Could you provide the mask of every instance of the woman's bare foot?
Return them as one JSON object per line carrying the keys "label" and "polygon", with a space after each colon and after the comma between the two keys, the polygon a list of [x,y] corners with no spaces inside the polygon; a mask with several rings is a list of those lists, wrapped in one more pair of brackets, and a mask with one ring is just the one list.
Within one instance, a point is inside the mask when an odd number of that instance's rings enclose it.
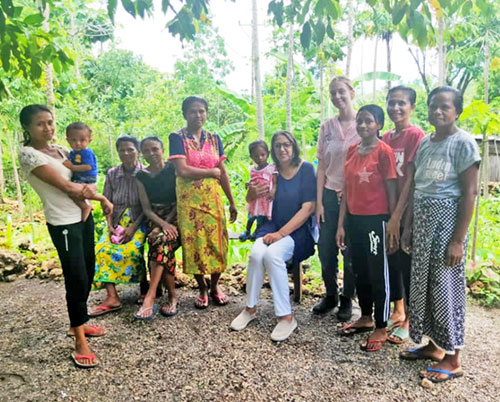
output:
{"label": "woman's bare foot", "polygon": [[405,309],[404,299],[399,299],[401,300],[396,300],[394,303],[394,310],[390,317],[390,321],[392,322],[392,325],[389,325],[389,329],[400,326],[402,325],[406,318]]}
{"label": "woman's bare foot", "polygon": [[368,338],[368,339],[361,344],[361,349],[371,352],[375,351],[380,350],[383,344],[388,339],[386,328],[376,328],[372,334]]}
{"label": "woman's bare foot", "polygon": [[177,313],[178,297],[176,296],[174,297],[169,297],[168,303],[163,306],[162,307],[160,313],[165,316],[168,317],[176,315]]}
{"label": "woman's bare foot", "polygon": [[419,348],[415,349],[414,355],[415,354],[421,356],[421,358],[426,358],[431,359],[437,361],[441,361],[445,358],[445,353],[432,342],[429,342],[428,344]]}
{"label": "woman's bare foot", "polygon": [[420,372],[421,376],[426,378],[432,381],[438,382],[445,381],[451,377],[463,375],[462,368],[460,362],[459,355],[459,351],[455,350],[455,355],[445,355],[443,359],[438,363],[431,365],[430,368],[438,370],[443,370],[452,373],[452,375],[440,372],[435,371],[431,371],[425,370]]}

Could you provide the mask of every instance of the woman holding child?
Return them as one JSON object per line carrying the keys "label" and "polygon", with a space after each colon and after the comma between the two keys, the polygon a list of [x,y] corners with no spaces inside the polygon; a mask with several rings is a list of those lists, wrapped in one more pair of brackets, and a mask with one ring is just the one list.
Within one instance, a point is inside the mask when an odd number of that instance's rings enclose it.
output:
{"label": "woman holding child", "polygon": [[88,326],[87,301],[95,271],[94,236],[94,224],[91,212],[86,219],[82,219],[82,211],[73,200],[95,199],[100,201],[106,215],[112,213],[114,207],[104,196],[95,194],[95,188],[87,184],[75,183],[70,181],[72,173],[64,164],[69,154],[68,149],[51,143],[55,133],[54,119],[51,112],[47,107],[40,105],[30,105],[21,109],[20,122],[24,132],[24,145],[19,154],[21,168],[30,184],[38,194],[43,204],[45,217],[51,238],[58,253],[65,281],[67,307],[70,321],[70,330],[67,335],[75,336],[75,350],[71,356],[76,366],[88,368],[97,366],[99,362],[87,343],[86,336],[101,336],[105,334],[101,328]]}
{"label": "woman holding child", "polygon": [[139,151],[139,143],[137,139],[128,135],[123,135],[116,140],[116,148],[122,164],[109,170],[106,176],[103,193],[114,205],[114,210],[112,215],[107,216],[107,224],[108,230],[96,244],[96,272],[94,278],[94,288],[106,287],[107,298],[89,314],[93,317],[120,310],[122,306],[119,296],[116,290],[116,284],[124,284],[141,283],[145,281],[144,244],[146,233],[146,227],[144,223],[144,216],[139,198],[138,186],[135,178],[137,174],[144,166],[138,161]]}
{"label": "woman holding child", "polygon": [[[199,296],[195,302],[195,308],[204,309],[208,307],[209,293],[216,305],[227,305],[229,298],[218,285],[220,276],[227,266],[228,236],[224,208],[220,191],[221,186],[229,202],[230,221],[234,222],[238,216],[224,163],[226,158],[220,138],[216,135],[208,132],[203,129],[207,117],[208,105],[205,99],[191,96],[183,100],[182,111],[188,125],[176,133],[172,133],[169,137],[170,154],[169,161],[173,162],[177,176],[178,223],[181,233],[183,252],[183,269],[185,273],[194,275],[199,287]],[[211,275],[210,283],[205,282],[205,275]]]}
{"label": "woman holding child", "polygon": [[[292,259],[299,262],[314,254],[314,241],[311,233],[310,218],[314,212],[316,204],[316,179],[313,165],[300,159],[299,146],[294,136],[286,131],[278,131],[273,136],[271,142],[271,156],[279,172],[273,205],[271,219],[263,223],[258,229],[256,235],[257,239],[252,249],[247,270],[247,304],[244,310],[231,322],[231,329],[238,331],[242,330],[257,317],[257,306],[264,279],[264,271],[267,270],[272,290],[275,312],[278,322],[271,335],[272,341],[285,341],[298,326],[291,309],[286,262]],[[267,183],[250,185],[247,195],[247,202],[269,194],[270,188]]]}

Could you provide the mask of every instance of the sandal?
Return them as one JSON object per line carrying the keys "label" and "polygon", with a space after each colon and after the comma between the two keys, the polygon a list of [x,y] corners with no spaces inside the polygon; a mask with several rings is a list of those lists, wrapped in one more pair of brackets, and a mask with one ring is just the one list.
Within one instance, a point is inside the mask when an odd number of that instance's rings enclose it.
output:
{"label": "sandal", "polygon": [[342,336],[351,336],[355,334],[363,333],[372,331],[374,328],[374,326],[364,327],[356,327],[352,326],[356,323],[351,323],[337,330],[337,333]]}
{"label": "sandal", "polygon": [[[95,367],[99,365],[99,361],[96,358],[95,354],[93,352],[89,355],[77,355],[74,353],[72,353],[71,356],[76,366],[82,368],[91,368]],[[93,363],[82,363],[81,360],[88,360],[92,362]]]}
{"label": "sandal", "polygon": [[195,307],[199,309],[206,309],[208,306],[208,295],[204,297],[198,296],[194,303]]}
{"label": "sandal", "polygon": [[219,293],[211,293],[210,295],[213,301],[216,305],[223,306],[228,304],[229,300],[228,296],[224,293],[223,292]]}
{"label": "sandal", "polygon": [[[381,349],[383,345],[386,341],[388,339],[382,340],[370,340],[370,338],[368,338],[365,342],[360,345],[361,350],[363,350],[367,352],[373,352],[381,350]],[[371,345],[371,347],[367,346]]]}
{"label": "sandal", "polygon": [[92,312],[88,313],[88,316],[93,318],[96,317],[100,316],[113,312],[118,311],[122,309],[122,305],[121,304],[117,306],[107,306],[101,305],[96,307]]}
{"label": "sandal", "polygon": [[[86,326],[84,330],[84,335],[87,337],[101,337],[105,335],[106,333],[104,329],[98,326]],[[75,334],[69,332],[68,331],[67,336],[72,337],[76,336],[75,335]]]}
{"label": "sandal", "polygon": [[[160,314],[165,317],[172,317],[176,315],[177,313],[178,302],[175,303],[175,306],[174,306],[169,302],[160,309]],[[174,311],[165,311],[165,307],[172,307],[172,306],[174,307]]]}
{"label": "sandal", "polygon": [[406,330],[401,327],[398,327],[392,331],[388,338],[388,342],[399,345],[408,342],[409,338],[409,334],[407,330]]}
{"label": "sandal", "polygon": [[[141,307],[138,311],[138,312],[134,314],[134,318],[139,319],[137,320],[149,321],[153,320],[156,315],[158,311],[158,304],[155,303],[152,307],[145,308]],[[152,312],[148,315],[146,316],[138,315],[148,311]]]}
{"label": "sandal", "polygon": [[404,360],[412,361],[419,360],[431,360],[436,362],[440,362],[442,360],[435,357],[424,354],[421,350],[421,348],[410,348],[406,350],[401,352],[400,351],[399,357]]}
{"label": "sandal", "polygon": [[[454,378],[459,378],[463,376],[464,374],[462,370],[455,372],[450,371],[442,369],[435,368],[431,366],[430,366],[426,368],[425,374],[422,372],[419,373],[420,378],[424,378],[434,383],[439,383],[444,382],[450,380]],[[433,372],[444,374],[448,376],[445,378],[431,378],[427,377],[426,373],[430,373]]]}

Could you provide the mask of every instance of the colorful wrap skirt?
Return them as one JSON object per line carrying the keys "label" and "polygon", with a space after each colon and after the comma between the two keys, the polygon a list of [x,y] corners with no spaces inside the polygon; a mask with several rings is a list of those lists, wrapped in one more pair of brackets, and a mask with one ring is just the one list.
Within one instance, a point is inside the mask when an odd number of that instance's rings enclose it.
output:
{"label": "colorful wrap skirt", "polygon": [[[96,244],[96,271],[94,277],[93,289],[100,289],[104,287],[104,283],[125,284],[140,283],[145,277],[144,245],[146,234],[146,224],[141,224],[130,241],[123,244],[116,244],[112,243],[108,231],[105,232]],[[125,210],[119,224],[125,229],[131,221],[129,210]]]}
{"label": "colorful wrap skirt", "polygon": [[[165,270],[174,275],[176,266],[175,251],[180,247],[181,243],[180,236],[173,240],[168,240],[165,234],[161,230],[155,235],[148,235],[148,242],[149,247],[148,256],[148,266],[151,267],[151,263],[154,262],[163,266]],[[176,206],[176,203],[170,205],[158,204],[152,204],[153,211],[164,220],[169,215]],[[150,230],[155,230],[156,225],[150,222]],[[178,227],[177,222],[174,220],[171,224]]]}
{"label": "colorful wrap skirt", "polygon": [[467,237],[464,242],[464,254],[460,264],[452,267],[445,266],[446,252],[456,226],[459,201],[454,199],[437,199],[428,197],[416,196],[414,201],[413,234],[413,249],[410,285],[410,336],[417,343],[421,343],[423,336],[427,336],[436,344],[450,354],[454,354],[455,349],[460,349],[464,347],[466,296],[465,261],[467,250]]}
{"label": "colorful wrap skirt", "polygon": [[200,275],[221,273],[225,270],[227,263],[228,241],[224,208],[222,200],[220,184],[215,178],[208,178],[196,180],[177,177],[176,182],[178,223],[180,228],[183,251],[183,269],[186,274]]}

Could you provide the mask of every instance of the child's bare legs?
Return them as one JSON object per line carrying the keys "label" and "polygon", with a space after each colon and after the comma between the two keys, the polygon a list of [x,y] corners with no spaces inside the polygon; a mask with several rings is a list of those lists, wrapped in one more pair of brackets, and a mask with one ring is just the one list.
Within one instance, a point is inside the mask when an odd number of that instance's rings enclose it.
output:
{"label": "child's bare legs", "polygon": [[83,200],[76,198],[71,198],[77,205],[82,211],[82,222],[85,222],[88,218],[92,210],[92,206],[88,200]]}

